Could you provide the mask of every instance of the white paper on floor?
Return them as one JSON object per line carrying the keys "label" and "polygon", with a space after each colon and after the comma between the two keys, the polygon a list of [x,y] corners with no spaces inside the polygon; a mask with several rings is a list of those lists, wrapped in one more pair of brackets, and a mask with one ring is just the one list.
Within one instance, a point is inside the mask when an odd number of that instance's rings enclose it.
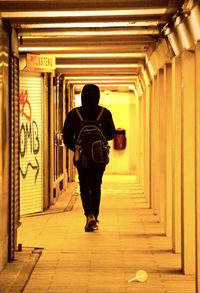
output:
{"label": "white paper on floor", "polygon": [[128,279],[128,283],[130,283],[134,281],[136,281],[143,282],[147,280],[148,276],[147,272],[143,270],[138,270],[136,273],[135,277],[129,280]]}

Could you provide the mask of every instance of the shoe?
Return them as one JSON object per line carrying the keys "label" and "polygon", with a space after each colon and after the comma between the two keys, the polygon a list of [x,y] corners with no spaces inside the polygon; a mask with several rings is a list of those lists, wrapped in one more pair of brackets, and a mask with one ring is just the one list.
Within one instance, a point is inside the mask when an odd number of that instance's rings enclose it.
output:
{"label": "shoe", "polygon": [[98,228],[99,220],[96,219],[95,224],[94,223],[93,228],[94,230],[98,230],[99,226]]}
{"label": "shoe", "polygon": [[96,227],[96,221],[94,215],[90,214],[87,218],[86,222],[85,231],[86,232],[93,232],[94,230],[95,225]]}

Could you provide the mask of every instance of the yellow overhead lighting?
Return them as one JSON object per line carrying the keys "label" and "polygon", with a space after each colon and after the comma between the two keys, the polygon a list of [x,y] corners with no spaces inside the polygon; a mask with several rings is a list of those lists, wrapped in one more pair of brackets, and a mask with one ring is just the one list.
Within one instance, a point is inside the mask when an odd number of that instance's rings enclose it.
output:
{"label": "yellow overhead lighting", "polygon": [[200,40],[200,8],[198,5],[194,7],[191,11],[191,15],[189,17],[189,24],[192,34],[193,38],[195,41],[196,42]]}
{"label": "yellow overhead lighting", "polygon": [[115,29],[107,30],[98,30],[92,31],[94,30],[90,30],[80,31],[82,30],[74,31],[59,31],[31,32],[24,32],[19,35],[19,37],[23,37],[23,39],[31,39],[33,38],[42,39],[46,37],[57,38],[59,38],[63,36],[67,37],[68,36],[95,36],[103,36],[122,35],[150,35],[148,34],[152,35],[159,34],[159,30],[156,28],[152,29],[137,29],[113,30]]}
{"label": "yellow overhead lighting", "polygon": [[146,57],[146,53],[70,53],[68,54],[56,54],[56,58],[62,59],[63,58],[108,58],[106,57],[110,58],[114,57],[121,58],[144,58]]}
{"label": "yellow overhead lighting", "polygon": [[103,79],[110,80],[120,80],[133,79],[137,79],[137,76],[133,75],[129,75],[125,76],[66,76],[65,79],[70,80],[78,80],[76,81],[81,80],[82,82],[83,78],[85,80],[105,80]]}
{"label": "yellow overhead lighting", "polygon": [[132,82],[134,82],[134,79],[130,80],[131,79],[127,80],[118,80],[117,78],[112,80],[107,80],[106,78],[103,80],[95,79],[91,79],[89,80],[82,77],[82,79],[80,80],[68,80],[68,83],[71,84],[82,84],[91,83],[91,82],[96,84],[99,83],[99,84],[104,85],[104,84],[109,82],[109,84],[118,84],[119,82],[125,86],[129,85]]}
{"label": "yellow overhead lighting", "polygon": [[29,28],[33,29],[42,28],[87,28],[94,28],[99,27],[97,28],[114,27],[129,27],[148,26],[156,26],[161,22],[157,21],[154,21],[150,20],[148,21],[134,21],[130,22],[126,21],[117,22],[85,22],[65,23],[58,23],[32,24],[22,24],[21,23],[20,28],[25,29]]}
{"label": "yellow overhead lighting", "polygon": [[[120,87],[126,87],[130,88],[131,84],[129,83],[126,84],[122,83],[112,83],[106,82],[108,83],[101,84],[97,82],[94,84],[96,84],[100,87],[115,87],[113,86]],[[86,83],[83,82],[78,83],[80,84],[74,84],[75,87],[82,86]]]}
{"label": "yellow overhead lighting", "polygon": [[119,63],[121,64],[58,64],[57,63],[56,68],[135,68],[142,67],[142,64],[130,64],[132,63],[123,64]]}
{"label": "yellow overhead lighting", "polygon": [[169,42],[172,48],[174,53],[176,56],[180,54],[182,50],[181,42],[180,41],[179,37],[177,33],[177,31],[173,31],[175,32],[169,34],[168,37]]}
{"label": "yellow overhead lighting", "polygon": [[39,51],[46,52],[51,51],[49,52],[54,51],[70,51],[68,50],[72,51],[73,49],[73,51],[77,50],[80,51],[80,47],[79,46],[75,47],[69,46],[64,46],[62,47],[19,47],[19,51],[22,52],[30,52],[30,51],[34,52]]}
{"label": "yellow overhead lighting", "polygon": [[179,36],[180,34],[180,40],[184,49],[188,49],[187,50],[191,48],[193,44],[191,36],[191,34],[188,28],[184,22],[182,22],[177,28],[177,32]]}
{"label": "yellow overhead lighting", "polygon": [[106,83],[104,84],[98,84],[101,88],[101,86],[104,87],[111,87],[115,86],[120,87],[128,87],[129,89],[130,84],[124,84],[114,83],[116,84],[110,83]]}
{"label": "yellow overhead lighting", "polygon": [[132,91],[136,90],[135,89],[135,86],[133,85],[129,85],[129,89]]}
{"label": "yellow overhead lighting", "polygon": [[[45,52],[45,54],[49,54],[48,53],[52,55],[53,54],[49,52],[56,52],[56,57],[57,56],[60,56],[57,53],[58,52],[63,52],[59,54],[64,57],[62,58],[67,58],[68,53],[63,53],[64,52],[68,52],[68,51],[72,52],[76,52],[76,51],[80,52],[80,46],[47,46],[49,47],[43,46],[33,46],[35,47],[29,46],[19,46],[19,52]],[[89,51],[98,52],[100,48],[100,47],[96,45],[94,46],[90,46],[92,47],[85,46],[81,48],[82,52],[86,51],[87,52],[89,49]],[[137,54],[139,55],[131,56],[130,57],[143,57],[145,56],[144,53],[119,53],[121,54]],[[106,46],[105,44],[104,48],[104,52],[107,48],[108,51],[110,48],[110,46]],[[114,51],[116,52],[115,48],[114,47],[112,51]],[[74,53],[72,54],[77,54],[79,55],[81,53]],[[117,54],[118,56],[118,53],[110,53],[113,54]],[[93,53],[86,53],[88,54],[92,54]],[[131,48],[131,44],[129,47]],[[104,53],[107,54],[109,53]],[[126,56],[129,57],[128,55]]]}
{"label": "yellow overhead lighting", "polygon": [[146,9],[132,9],[114,10],[116,9],[108,10],[84,10],[86,11],[80,10],[76,11],[72,10],[62,11],[30,11],[2,12],[1,15],[4,18],[35,18],[60,17],[78,17],[83,16],[81,17],[98,16],[119,16],[128,15],[132,16],[137,15],[153,15],[151,14],[158,15],[163,14],[167,11],[165,10],[167,9],[163,8],[147,9],[149,8]]}

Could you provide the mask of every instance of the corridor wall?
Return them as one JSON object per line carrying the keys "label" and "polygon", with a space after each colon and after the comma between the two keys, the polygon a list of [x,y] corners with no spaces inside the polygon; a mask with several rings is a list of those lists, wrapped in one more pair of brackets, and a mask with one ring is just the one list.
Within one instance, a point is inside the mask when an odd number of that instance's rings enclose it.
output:
{"label": "corridor wall", "polygon": [[196,292],[200,292],[200,211],[200,159],[200,97],[200,82],[199,84],[200,76],[200,42],[198,42],[198,43],[195,50],[195,65],[196,63],[195,72],[195,88],[196,92],[195,99],[195,113],[196,137],[195,135],[196,149],[195,172],[196,183],[195,188],[196,186],[195,192],[196,196],[195,197],[196,203],[195,201],[196,221],[196,280],[197,288]]}
{"label": "corridor wall", "polygon": [[104,106],[110,110],[112,114],[115,124],[115,128],[122,128],[126,130],[126,136],[127,142],[125,150],[115,150],[113,147],[113,141],[110,142],[111,149],[110,150],[110,162],[106,168],[106,174],[129,174],[136,175],[137,163],[137,148],[138,138],[137,140],[138,132],[137,128],[138,126],[138,119],[137,112],[138,110],[136,106],[137,102],[136,98],[132,92],[107,92],[102,91],[101,94],[100,104]]}
{"label": "corridor wall", "polygon": [[171,242],[172,248],[175,253],[181,253],[181,269],[184,274],[196,274],[197,292],[199,292],[200,267],[199,246],[200,248],[199,218],[200,198],[199,187],[200,169],[199,165],[200,157],[199,137],[200,137],[199,119],[200,115],[199,103],[199,79],[200,45],[198,43],[193,51],[184,51],[178,56],[174,57],[167,63],[162,65],[151,78],[150,89],[150,204],[154,213],[158,215],[161,224],[163,224],[163,233],[171,238]]}

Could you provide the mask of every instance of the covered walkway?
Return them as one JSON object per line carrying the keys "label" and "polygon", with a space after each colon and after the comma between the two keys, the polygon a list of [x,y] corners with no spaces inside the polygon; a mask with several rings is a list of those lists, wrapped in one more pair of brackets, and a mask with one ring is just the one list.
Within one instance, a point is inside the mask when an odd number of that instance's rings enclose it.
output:
{"label": "covered walkway", "polygon": [[[85,233],[83,228],[85,224],[79,195],[77,194],[78,186],[76,186],[71,199],[67,204],[64,193],[50,212],[52,213],[22,218],[23,225],[19,228],[19,241],[24,247],[39,247],[44,249],[23,292],[30,293],[43,293],[47,292],[56,293],[66,292],[71,293],[127,293],[131,292],[138,293],[175,293],[179,292],[190,293],[195,293],[195,277],[191,275],[183,275],[180,270],[181,264],[181,255],[173,253],[171,239],[163,235],[164,228],[159,222],[157,216],[148,208],[144,195],[133,176],[105,176],[102,188],[102,199],[99,231],[91,233]],[[149,274],[146,282],[127,282],[134,277],[136,271],[143,269]]]}
{"label": "covered walkway", "polygon": [[[41,254],[26,287],[27,292],[77,292],[138,292],[181,292],[200,293],[200,98],[200,0],[118,0],[116,5],[116,0],[34,0],[0,0],[0,184],[0,293],[6,293],[6,287],[15,293],[22,282],[19,278],[13,284],[9,276],[13,271],[17,274],[19,266],[15,266],[26,252],[34,250]],[[78,196],[74,195],[69,203],[69,188],[74,180],[73,154],[64,147],[62,138],[64,121],[67,114],[74,106],[79,105],[82,86],[87,83],[96,83],[101,89],[101,104],[111,110],[117,128],[126,130],[126,148],[122,152],[111,145],[110,154],[110,163],[107,170],[109,174],[135,174],[142,189],[130,176],[106,177],[103,187],[102,208],[99,231],[90,235],[84,232],[85,221]],[[127,283],[141,267],[148,272],[149,277],[146,283]],[[25,266],[18,276],[29,275],[30,270]],[[22,253],[15,250],[22,245]]]}

